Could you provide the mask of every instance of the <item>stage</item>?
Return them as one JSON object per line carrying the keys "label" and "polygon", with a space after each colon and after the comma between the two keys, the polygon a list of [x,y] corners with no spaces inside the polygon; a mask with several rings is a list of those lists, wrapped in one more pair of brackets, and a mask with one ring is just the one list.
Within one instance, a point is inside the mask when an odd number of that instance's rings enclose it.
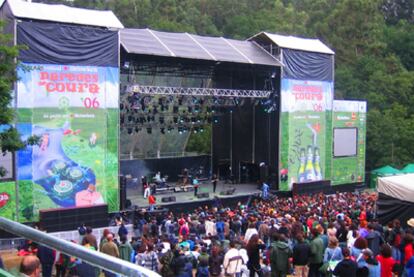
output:
{"label": "stage", "polygon": [[[199,198],[194,196],[194,191],[192,190],[184,192],[185,191],[177,192],[171,192],[159,193],[155,195],[157,199],[157,206],[170,206],[178,204],[190,204],[194,205],[196,203],[200,205],[213,200],[217,197],[221,200],[234,200],[238,198],[245,199],[252,195],[257,195],[260,193],[257,184],[231,184],[220,181],[217,185],[216,192],[213,194],[213,186],[210,181],[203,183],[201,183],[198,192],[204,194],[208,193],[208,197]],[[142,208],[148,207],[148,199],[143,198],[143,191],[140,184],[136,185],[129,184],[127,188],[127,199],[131,201],[131,205],[135,205]],[[162,202],[162,198],[170,197],[174,196],[176,201],[172,202]],[[234,189],[234,193],[230,194],[224,194]]]}

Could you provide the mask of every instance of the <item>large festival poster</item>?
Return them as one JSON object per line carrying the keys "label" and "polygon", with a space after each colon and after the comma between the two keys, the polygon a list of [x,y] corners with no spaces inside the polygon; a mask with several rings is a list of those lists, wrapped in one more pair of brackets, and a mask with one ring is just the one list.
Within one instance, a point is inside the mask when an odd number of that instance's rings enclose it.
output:
{"label": "large festival poster", "polygon": [[0,182],[0,216],[4,217],[9,219],[16,220],[16,186],[15,182]]}
{"label": "large festival poster", "polygon": [[37,220],[39,209],[62,208],[93,205],[107,203],[110,211],[117,211],[119,207],[118,184],[118,116],[119,72],[117,67],[32,64],[25,63],[18,70],[19,79],[17,89],[18,122],[17,127],[24,139],[34,135],[39,137],[39,144],[22,150],[17,153],[17,172],[19,203],[19,220],[23,222]]}
{"label": "large festival poster", "polygon": [[332,82],[317,81],[308,81],[288,79],[282,79],[281,90],[281,137],[280,160],[280,190],[284,191],[291,190],[293,183],[303,183],[330,178],[330,157],[326,148],[330,146],[331,141],[329,137],[331,130],[330,128],[331,124],[330,117],[332,108],[333,90],[333,86]]}
{"label": "large festival poster", "polygon": [[[336,185],[356,183],[360,183],[365,181],[365,173],[366,129],[366,101],[344,101],[334,101],[333,106],[333,133],[336,129],[347,130],[355,129],[355,134],[356,138],[355,140],[356,146],[354,155],[335,156],[335,152],[332,161],[332,185]],[[348,138],[350,144],[354,141]]]}

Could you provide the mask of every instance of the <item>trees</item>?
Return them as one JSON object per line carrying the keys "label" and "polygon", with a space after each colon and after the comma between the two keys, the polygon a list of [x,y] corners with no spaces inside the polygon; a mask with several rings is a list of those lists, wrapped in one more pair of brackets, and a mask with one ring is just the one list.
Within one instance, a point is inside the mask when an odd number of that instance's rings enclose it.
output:
{"label": "trees", "polygon": [[[18,53],[18,48],[16,47],[10,46],[11,37],[0,32],[0,124],[3,128],[0,132],[0,143],[1,151],[0,155],[5,155],[6,152],[12,152],[18,150],[24,146],[16,129],[11,124],[13,123],[15,114],[14,110],[11,105],[12,97],[11,92],[13,83],[16,81],[16,70],[15,72],[16,64],[15,59]],[[0,177],[5,175],[6,173],[4,168],[0,168]],[[3,23],[0,22],[0,29],[3,30]]]}

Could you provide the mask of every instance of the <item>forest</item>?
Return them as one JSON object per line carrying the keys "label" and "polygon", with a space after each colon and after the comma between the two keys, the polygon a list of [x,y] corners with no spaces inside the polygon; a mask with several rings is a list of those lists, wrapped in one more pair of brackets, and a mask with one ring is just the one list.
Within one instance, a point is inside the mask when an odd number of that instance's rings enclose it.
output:
{"label": "forest", "polygon": [[97,9],[111,9],[126,27],[147,28],[166,31],[195,33],[200,35],[223,36],[229,38],[245,39],[261,31],[304,37],[318,38],[336,52],[335,79],[335,99],[356,99],[368,101],[367,154],[367,171],[388,163],[399,168],[414,160],[414,0],[188,0],[74,0],[72,1],[41,1],[48,3],[61,3],[78,7]]}

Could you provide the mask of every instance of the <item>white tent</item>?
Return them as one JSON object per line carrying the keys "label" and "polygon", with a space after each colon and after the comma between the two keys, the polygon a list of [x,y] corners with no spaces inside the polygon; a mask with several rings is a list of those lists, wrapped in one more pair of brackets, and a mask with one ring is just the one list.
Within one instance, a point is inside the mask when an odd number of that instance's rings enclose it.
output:
{"label": "white tent", "polygon": [[377,188],[379,195],[377,203],[377,212],[378,218],[381,223],[385,224],[394,219],[399,219],[404,225],[408,219],[414,217],[414,174],[404,174],[406,175],[401,175],[378,178],[378,186]]}

